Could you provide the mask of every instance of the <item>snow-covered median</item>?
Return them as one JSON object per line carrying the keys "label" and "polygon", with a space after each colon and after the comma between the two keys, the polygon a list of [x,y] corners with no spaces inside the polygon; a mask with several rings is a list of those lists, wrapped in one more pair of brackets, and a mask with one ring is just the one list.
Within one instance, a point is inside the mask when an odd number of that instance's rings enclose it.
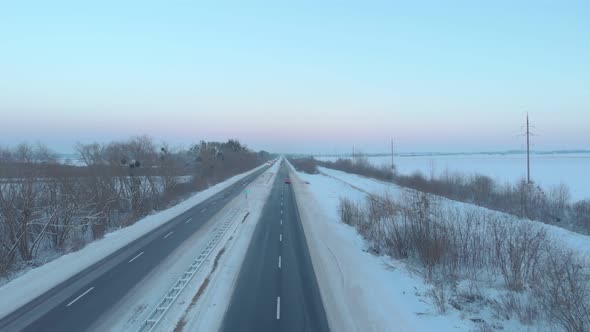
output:
{"label": "snow-covered median", "polygon": [[248,187],[248,209],[249,215],[243,223],[238,223],[234,231],[229,234],[229,238],[224,247],[224,253],[215,255],[219,257],[216,268],[207,268],[207,283],[200,283],[203,292],[198,295],[198,289],[194,288],[191,296],[189,291],[186,296],[192,299],[186,302],[191,304],[186,310],[180,320],[170,320],[181,324],[176,324],[176,331],[218,331],[230,302],[239,274],[241,267],[251,241],[253,233],[260,218],[265,204],[268,199],[280,165],[280,159],[267,171],[269,176],[260,177],[260,181],[254,183]]}
{"label": "snow-covered median", "polygon": [[46,264],[29,271],[0,287],[0,319],[73,276],[146,234],[207,199],[225,189],[249,175],[266,166],[262,165],[253,170],[240,174],[196,194],[175,206],[146,217],[129,226],[107,234],[103,239],[92,242],[79,251],[65,255]]}
{"label": "snow-covered median", "polygon": [[366,252],[365,242],[355,229],[340,222],[337,210],[340,196],[361,199],[365,199],[366,194],[336,179],[321,175],[314,175],[292,172],[291,176],[314,268],[331,329],[337,331],[445,331],[468,330],[472,325],[459,319],[458,315],[439,316],[435,312],[435,308],[414,294],[424,292],[429,288],[420,277],[409,272],[404,264],[385,257],[378,257]]}

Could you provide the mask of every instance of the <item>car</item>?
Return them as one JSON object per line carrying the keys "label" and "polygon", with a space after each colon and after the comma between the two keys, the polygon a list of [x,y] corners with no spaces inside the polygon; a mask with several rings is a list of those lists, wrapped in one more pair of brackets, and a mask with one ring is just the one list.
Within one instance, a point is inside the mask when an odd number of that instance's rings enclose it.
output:
{"label": "car", "polygon": [[291,184],[291,180],[288,178],[285,179],[285,184]]}

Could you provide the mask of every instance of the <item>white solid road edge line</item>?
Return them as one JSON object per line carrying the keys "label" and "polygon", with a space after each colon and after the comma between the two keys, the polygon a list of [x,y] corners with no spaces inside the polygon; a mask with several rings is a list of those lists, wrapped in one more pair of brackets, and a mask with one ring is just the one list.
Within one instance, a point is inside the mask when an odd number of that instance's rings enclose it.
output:
{"label": "white solid road edge line", "polygon": [[164,240],[165,239],[174,233],[173,232],[172,230],[171,232],[164,236]]}
{"label": "white solid road edge line", "polygon": [[145,253],[143,252],[140,253],[134,257],[130,260],[129,259],[129,263],[131,263]]}
{"label": "white solid road edge line", "polygon": [[94,289],[94,287],[90,287],[90,288],[76,298],[74,300],[67,304],[67,307],[71,306],[73,304],[88,293]]}
{"label": "white solid road edge line", "polygon": [[280,318],[280,297],[277,297],[277,308],[276,317],[278,321]]}
{"label": "white solid road edge line", "polygon": [[279,256],[278,265],[279,270],[281,267],[281,256]]}
{"label": "white solid road edge line", "polygon": [[189,223],[192,219],[193,218],[189,218],[186,222],[185,220],[185,223]]}

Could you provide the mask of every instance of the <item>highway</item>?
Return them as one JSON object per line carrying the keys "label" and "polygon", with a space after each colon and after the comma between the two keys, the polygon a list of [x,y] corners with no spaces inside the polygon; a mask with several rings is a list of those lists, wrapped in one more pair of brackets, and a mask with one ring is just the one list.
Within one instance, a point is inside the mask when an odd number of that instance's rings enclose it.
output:
{"label": "highway", "polygon": [[261,332],[296,331],[329,331],[328,325],[320,294],[299,215],[295,198],[290,185],[284,183],[289,174],[284,162],[275,180],[269,199],[263,209],[262,215],[256,227],[240,271],[237,282],[222,324],[222,331],[257,331]]}
{"label": "highway", "polygon": [[204,225],[235,196],[239,195],[245,185],[253,181],[269,167],[264,167],[224,190],[206,200],[114,253],[96,264],[86,269],[0,320],[0,331],[85,331],[106,312],[120,300],[152,270],[181,244]]}

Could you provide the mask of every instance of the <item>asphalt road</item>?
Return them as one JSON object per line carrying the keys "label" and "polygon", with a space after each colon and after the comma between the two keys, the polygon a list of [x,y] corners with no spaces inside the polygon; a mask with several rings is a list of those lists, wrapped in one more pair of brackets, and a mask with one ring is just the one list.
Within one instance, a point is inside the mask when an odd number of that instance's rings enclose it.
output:
{"label": "asphalt road", "polygon": [[220,210],[234,197],[240,194],[242,188],[253,180],[269,167],[264,167],[170,221],[121,249],[94,265],[76,275],[34,300],[0,320],[0,331],[58,331],[62,332],[87,330],[91,325],[120,300],[154,268]]}
{"label": "asphalt road", "polygon": [[239,274],[237,283],[222,324],[222,331],[255,331],[259,332],[298,331],[329,331],[328,325],[319,290],[298,212],[295,197],[290,185],[283,183],[289,174],[283,163],[277,176],[270,195],[254,233]]}

